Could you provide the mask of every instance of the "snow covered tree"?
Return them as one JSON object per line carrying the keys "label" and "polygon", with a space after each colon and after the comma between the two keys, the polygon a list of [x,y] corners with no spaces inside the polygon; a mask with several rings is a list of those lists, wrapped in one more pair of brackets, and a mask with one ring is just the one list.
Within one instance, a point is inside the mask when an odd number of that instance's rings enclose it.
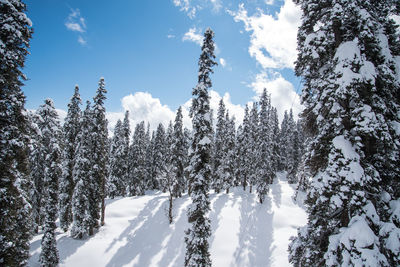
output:
{"label": "snow covered tree", "polygon": [[293,239],[290,245],[290,261],[296,266],[400,266],[399,192],[400,163],[399,146],[399,106],[400,92],[398,63],[399,43],[395,25],[389,15],[396,2],[390,0],[376,1],[355,1],[345,0],[331,1],[297,0],[303,11],[303,21],[298,33],[298,58],[296,64],[296,74],[303,77],[304,83],[302,98],[305,109],[301,114],[309,140],[305,161],[311,180],[307,196],[308,224],[298,231],[298,236]]}
{"label": "snow covered tree", "polygon": [[185,141],[183,129],[182,118],[183,118],[182,113],[182,109],[183,108],[179,107],[176,114],[174,126],[173,130],[173,134],[171,150],[172,150],[171,155],[171,163],[173,166],[173,171],[175,182],[173,190],[173,197],[178,198],[176,197],[181,197],[185,189],[185,179],[184,172],[186,157]]}
{"label": "snow covered tree", "polygon": [[237,168],[237,176],[243,187],[244,191],[249,184],[250,186],[249,179],[251,168],[252,142],[251,125],[248,105],[246,104],[245,108],[245,112],[242,127],[238,127],[236,150],[236,156],[238,161]]}
{"label": "snow covered tree", "polygon": [[268,192],[269,188],[269,184],[271,184],[275,177],[275,173],[272,166],[272,138],[271,107],[270,98],[267,92],[265,88],[260,100],[259,130],[259,136],[258,145],[257,151],[259,151],[259,167],[257,172],[257,194],[259,198],[260,203],[264,202],[265,196]]}
{"label": "snow covered tree", "polygon": [[198,84],[193,90],[193,98],[190,113],[192,118],[193,132],[193,137],[190,156],[190,170],[191,194],[192,202],[188,209],[188,221],[192,225],[186,232],[185,241],[186,245],[185,266],[211,266],[208,238],[211,234],[210,221],[208,217],[208,213],[210,209],[210,203],[208,193],[212,170],[210,159],[211,155],[212,137],[212,124],[208,90],[212,87],[210,76],[212,72],[212,67],[216,65],[214,51],[215,47],[213,39],[214,34],[212,30],[208,28],[205,32],[203,41],[202,50],[199,61]]}
{"label": "snow covered tree", "polygon": [[122,125],[121,133],[122,137],[123,154],[122,159],[123,163],[121,163],[121,169],[122,177],[121,177],[124,187],[122,191],[122,196],[126,196],[127,192],[127,187],[129,176],[129,148],[130,136],[131,132],[130,128],[129,111],[126,111]]}
{"label": "snow covered tree", "polygon": [[[276,173],[279,169],[279,165],[281,161],[281,157],[279,148],[280,140],[279,138],[280,136],[279,122],[276,107],[272,107],[271,114],[271,118],[270,123],[271,121],[271,128],[272,132],[270,149],[271,149],[271,166],[274,173]],[[304,141],[302,138],[302,142]],[[272,183],[272,181],[269,182]]]}
{"label": "snow covered tree", "polygon": [[73,221],[71,229],[71,236],[74,238],[81,239],[85,238],[93,233],[89,207],[89,196],[91,193],[91,188],[90,190],[92,175],[92,134],[92,117],[90,103],[88,100],[87,105],[80,122],[81,128],[77,138],[78,142],[75,161],[73,169],[73,175],[75,187],[72,198],[72,207]]}
{"label": "snow covered tree", "polygon": [[0,73],[0,208],[0,264],[6,266],[16,266],[25,265],[29,256],[29,242],[32,225],[30,199],[24,184],[30,183],[28,153],[29,138],[27,134],[27,119],[25,113],[25,97],[20,88],[26,78],[22,72],[32,32],[31,27],[31,22],[25,13],[27,5],[17,0],[0,1],[0,60],[1,64]]}
{"label": "snow covered tree", "polygon": [[60,194],[59,192],[60,220],[60,227],[66,232],[72,222],[72,196],[74,188],[73,175],[73,167],[75,163],[76,149],[78,140],[77,139],[80,128],[81,111],[80,106],[82,102],[80,97],[78,84],[77,86],[76,84],[74,93],[68,106],[68,112],[63,127],[63,134],[65,139],[63,155],[64,161],[63,173],[60,178],[59,185]]}
{"label": "snow covered tree", "polygon": [[93,100],[93,110],[92,114],[93,118],[92,141],[93,139],[92,149],[93,153],[92,158],[93,167],[92,174],[92,182],[93,186],[92,197],[89,199],[91,214],[93,221],[93,226],[98,228],[98,221],[100,218],[100,225],[104,225],[105,207],[105,187],[107,174],[108,138],[107,120],[105,116],[106,114],[104,103],[106,99],[106,92],[104,78],[100,78],[96,95]]}
{"label": "snow covered tree", "polygon": [[136,125],[133,137],[132,145],[131,145],[129,154],[130,162],[130,175],[128,189],[129,187],[129,194],[132,196],[139,195],[143,195],[146,188],[145,182],[148,176],[145,164],[146,160],[146,153],[147,149],[145,124],[143,120],[142,122]]}
{"label": "snow covered tree", "polygon": [[124,174],[124,163],[125,158],[124,149],[125,149],[123,141],[124,136],[123,135],[122,123],[119,119],[114,129],[114,135],[111,141],[109,157],[109,176],[107,181],[108,185],[108,194],[111,199],[117,196],[123,196],[124,194],[125,186],[123,178]]}
{"label": "snow covered tree", "polygon": [[248,158],[249,175],[248,176],[249,188],[249,192],[252,193],[253,184],[255,186],[257,181],[260,166],[260,162],[259,139],[260,141],[259,124],[258,103],[254,102],[250,113],[249,124],[249,131],[250,129],[248,144],[249,151]]}
{"label": "snow covered tree", "polygon": [[229,188],[233,186],[234,182],[235,168],[235,131],[236,133],[235,124],[235,118],[229,118],[229,112],[227,109],[225,119],[225,140],[223,146],[223,152],[224,150],[223,156],[220,167],[221,171],[221,182],[222,188],[229,194]]}
{"label": "snow covered tree", "polygon": [[165,166],[166,142],[166,136],[165,129],[162,123],[159,124],[156,130],[155,137],[153,144],[153,152],[152,171],[151,184],[150,189],[157,189],[161,190],[165,193],[166,185],[162,180],[161,174],[164,170]]}
{"label": "snow covered tree", "polygon": [[61,139],[61,127],[59,122],[57,113],[54,107],[53,101],[50,99],[46,99],[44,105],[40,106],[37,112],[39,119],[38,125],[41,131],[41,143],[45,157],[43,168],[43,189],[44,217],[44,232],[41,243],[42,244],[42,248],[39,260],[42,266],[56,266],[59,260],[55,237],[56,223],[58,212],[58,180],[62,173],[62,149],[60,145]]}
{"label": "snow covered tree", "polygon": [[223,184],[223,166],[221,166],[222,161],[225,156],[225,152],[224,147],[226,140],[226,130],[225,105],[222,98],[220,99],[219,106],[217,116],[217,120],[215,136],[214,144],[213,149],[214,149],[213,158],[213,172],[212,187],[217,194],[222,190]]}
{"label": "snow covered tree", "polygon": [[43,225],[44,213],[44,206],[42,202],[43,196],[43,186],[44,168],[45,154],[43,151],[41,132],[38,125],[40,121],[39,116],[36,112],[29,112],[28,115],[29,124],[30,144],[30,149],[29,158],[30,168],[32,187],[30,194],[30,200],[32,207],[33,232],[38,234],[39,228]]}

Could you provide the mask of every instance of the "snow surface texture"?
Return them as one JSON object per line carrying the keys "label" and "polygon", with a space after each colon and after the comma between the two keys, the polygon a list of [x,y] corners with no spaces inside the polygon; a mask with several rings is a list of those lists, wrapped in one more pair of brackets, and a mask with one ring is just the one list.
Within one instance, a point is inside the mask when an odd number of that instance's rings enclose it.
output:
{"label": "snow surface texture", "polygon": [[[147,192],[145,196],[114,199],[107,199],[106,218],[106,224],[91,238],[84,240],[75,240],[58,228],[56,234],[61,266],[163,266],[183,266],[185,253],[184,232],[189,226],[187,222],[186,211],[191,199],[186,195],[174,201],[174,222],[169,226],[167,217],[168,201],[168,195],[156,192]],[[306,212],[292,201],[295,186],[287,184],[285,173],[278,173],[277,178],[263,204],[259,204],[256,194],[245,193],[241,187],[233,188],[231,193],[210,194],[211,210],[209,214],[211,221],[212,235],[209,241],[210,245],[212,264],[219,267],[228,266],[289,266],[287,251],[290,236],[295,235],[297,227],[302,226],[306,223]],[[34,237],[31,243],[29,266],[39,266],[41,234]]]}

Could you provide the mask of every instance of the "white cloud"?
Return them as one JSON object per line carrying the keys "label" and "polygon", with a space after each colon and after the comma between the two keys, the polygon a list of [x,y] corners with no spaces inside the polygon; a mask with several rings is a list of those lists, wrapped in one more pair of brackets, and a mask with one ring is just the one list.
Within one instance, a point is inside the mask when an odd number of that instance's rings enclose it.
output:
{"label": "white cloud", "polygon": [[169,39],[175,38],[175,35],[171,34],[168,34],[167,37]]}
{"label": "white cloud", "polygon": [[175,111],[173,111],[166,105],[162,105],[158,98],[153,98],[151,94],[146,92],[136,92],[135,94],[131,94],[122,98],[121,102],[124,109],[129,111],[132,126],[144,120],[146,123],[149,122],[152,129],[155,129],[159,123],[163,123],[166,127],[170,120],[174,120],[175,116]]}
{"label": "white cloud", "polygon": [[200,30],[195,27],[191,28],[190,28],[188,32],[185,33],[182,39],[182,41],[190,41],[195,43],[199,45],[200,46],[202,45],[203,39],[204,38]]}
{"label": "white cloud", "polygon": [[236,12],[228,11],[233,16],[235,21],[241,21],[244,23],[246,32],[251,32],[251,36],[249,50],[249,54],[259,62],[263,68],[293,68],[297,55],[296,46],[297,48],[297,30],[300,24],[301,14],[300,8],[294,4],[292,0],[285,0],[285,1],[279,12],[274,16],[266,14],[261,11],[257,14],[250,16],[244,6],[244,4],[239,4],[239,10]]}
{"label": "white cloud", "polygon": [[300,99],[293,86],[293,84],[283,78],[279,73],[275,72],[271,73],[263,72],[256,75],[255,81],[249,85],[254,91],[257,95],[257,99],[262,93],[265,87],[271,96],[271,105],[277,108],[278,115],[280,122],[283,118],[283,115],[285,110],[293,109],[293,113],[296,120],[299,113],[302,111],[303,107],[300,103]]}
{"label": "white cloud", "polygon": [[71,9],[71,13],[68,16],[65,23],[66,28],[69,30],[80,33],[81,35],[80,34],[78,38],[78,42],[82,45],[86,45],[87,41],[83,38],[82,34],[85,33],[87,28],[85,20],[81,15],[79,9]]}
{"label": "white cloud", "polygon": [[184,12],[189,18],[194,19],[196,16],[197,12],[205,8],[207,8],[211,7],[212,11],[216,13],[220,11],[223,6],[222,5],[222,0],[173,0],[173,4],[177,7],[179,7],[180,11]]}
{"label": "white cloud", "polygon": [[79,36],[78,39],[78,43],[80,43],[82,45],[86,45],[87,43],[87,41],[81,36]]}
{"label": "white cloud", "polygon": [[219,61],[221,66],[224,67],[226,66],[226,60],[224,58],[220,58]]}

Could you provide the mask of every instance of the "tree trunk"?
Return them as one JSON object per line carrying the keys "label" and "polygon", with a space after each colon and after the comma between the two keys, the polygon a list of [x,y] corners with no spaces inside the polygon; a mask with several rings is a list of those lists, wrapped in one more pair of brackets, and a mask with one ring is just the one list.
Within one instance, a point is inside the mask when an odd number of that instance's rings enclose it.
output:
{"label": "tree trunk", "polygon": [[173,197],[171,193],[170,192],[169,203],[169,208],[168,213],[169,223],[171,224],[173,221],[172,211],[173,207]]}

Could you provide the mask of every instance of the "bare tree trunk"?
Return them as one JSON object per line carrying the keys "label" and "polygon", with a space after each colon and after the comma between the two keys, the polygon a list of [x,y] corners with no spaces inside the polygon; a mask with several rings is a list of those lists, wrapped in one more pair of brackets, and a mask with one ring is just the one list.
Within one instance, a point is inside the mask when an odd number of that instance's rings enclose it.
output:
{"label": "bare tree trunk", "polygon": [[169,223],[171,224],[173,221],[172,208],[173,210],[173,197],[170,191],[169,202],[169,208],[168,213]]}
{"label": "bare tree trunk", "polygon": [[102,198],[101,207],[101,225],[102,227],[105,223],[105,179],[106,178],[102,179],[101,190],[101,200]]}

